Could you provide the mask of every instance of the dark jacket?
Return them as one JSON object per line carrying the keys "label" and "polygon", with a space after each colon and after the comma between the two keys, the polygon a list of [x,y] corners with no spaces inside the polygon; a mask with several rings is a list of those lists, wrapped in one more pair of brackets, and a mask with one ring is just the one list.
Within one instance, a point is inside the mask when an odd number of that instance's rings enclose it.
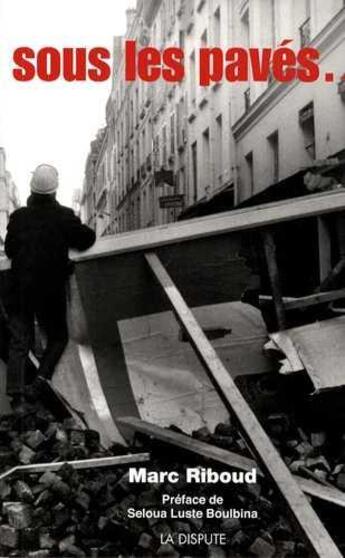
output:
{"label": "dark jacket", "polygon": [[90,247],[95,241],[95,234],[93,230],[82,224],[80,220],[71,209],[60,205],[53,196],[36,194],[32,194],[28,199],[27,206],[17,210],[10,216],[5,243],[5,253],[12,261],[12,276],[18,286],[41,288],[47,290],[65,282],[71,271],[71,263],[68,258],[68,249],[84,250]]}

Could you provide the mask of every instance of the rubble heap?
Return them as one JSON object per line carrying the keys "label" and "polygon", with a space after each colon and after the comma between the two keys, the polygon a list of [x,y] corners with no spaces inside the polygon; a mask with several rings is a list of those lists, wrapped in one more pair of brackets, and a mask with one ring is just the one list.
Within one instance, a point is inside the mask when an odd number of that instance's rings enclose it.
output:
{"label": "rubble heap", "polygon": [[[199,485],[185,484],[185,465],[162,457],[153,461],[147,466],[151,471],[170,470],[179,472],[180,480],[175,484],[134,484],[129,482],[128,468],[92,469],[77,471],[70,465],[64,465],[57,473],[29,474],[22,478],[15,474],[1,484],[2,522],[0,528],[0,549],[5,556],[26,558],[71,557],[117,557],[124,556],[177,558],[181,556],[237,557],[250,555],[263,558],[293,556],[308,556],[304,545],[296,541],[295,534],[281,514],[269,489],[262,484],[248,485]],[[209,497],[215,493],[223,495],[224,504],[215,508],[225,516],[221,519],[171,518],[169,510],[162,505],[162,494],[176,495],[183,494]],[[176,543],[166,542],[168,535],[199,533],[221,532],[227,534],[227,547],[214,547],[185,545],[181,547]],[[243,519],[239,517],[226,517],[226,510],[258,511],[258,518]],[[145,510],[144,517],[128,518],[128,509]],[[167,509],[167,518],[158,518],[146,510]],[[193,509],[179,505],[175,510]]]}
{"label": "rubble heap", "polygon": [[[0,482],[0,556],[24,558],[83,557],[91,558],[110,557],[180,558],[194,556],[225,558],[239,558],[246,556],[265,558],[284,558],[310,555],[303,543],[297,540],[295,531],[286,518],[271,487],[263,477],[255,484],[186,484],[186,466],[201,466],[200,457],[165,445],[144,435],[136,435],[134,448],[115,446],[106,452],[101,446],[98,432],[77,428],[72,418],[59,421],[40,403],[27,402],[16,408],[13,414],[0,418],[0,435],[1,469],[5,470],[19,464],[86,459],[143,450],[151,452],[152,461],[145,466],[151,471],[179,471],[178,483],[129,483],[128,466],[77,470],[67,462],[57,472],[31,473],[14,473]],[[345,481],[345,469],[338,439],[333,444],[327,431],[309,429],[296,423],[296,417],[284,412],[267,414],[263,422],[272,439],[292,471],[317,479],[323,483],[330,482],[343,490]],[[142,517],[129,517],[128,510],[162,510],[162,494],[176,495],[183,494],[209,497],[219,493],[225,501],[216,507],[220,515],[214,518],[172,517],[168,515],[164,518],[144,513]],[[218,424],[213,433],[205,427],[193,433],[194,438],[246,456],[251,456],[235,424]],[[226,533],[227,546],[191,545],[180,545],[176,539],[176,534],[209,533]],[[335,536],[339,545],[344,548],[340,530]],[[257,517],[241,515],[242,510],[257,513]],[[342,515],[337,509],[338,520],[342,525]],[[228,514],[228,510],[237,510],[238,514]]]}
{"label": "rubble heap", "polygon": [[0,417],[0,474],[13,466],[37,463],[48,463],[54,461],[69,461],[113,455],[117,453],[126,453],[126,448],[122,446],[112,448],[108,451],[101,447],[99,433],[93,430],[83,430],[76,423],[73,418],[67,418],[59,423],[55,417],[41,402],[32,402],[26,401],[15,408],[12,414]]}
{"label": "rubble heap", "polygon": [[[345,491],[345,432],[336,436],[326,430],[311,430],[296,424],[294,418],[284,413],[273,413],[264,420],[266,430],[292,473],[297,473],[308,478],[312,478],[324,485],[328,484]],[[248,457],[252,457],[237,429],[229,425],[219,424],[213,434],[205,427],[193,433],[193,437],[207,443]]]}

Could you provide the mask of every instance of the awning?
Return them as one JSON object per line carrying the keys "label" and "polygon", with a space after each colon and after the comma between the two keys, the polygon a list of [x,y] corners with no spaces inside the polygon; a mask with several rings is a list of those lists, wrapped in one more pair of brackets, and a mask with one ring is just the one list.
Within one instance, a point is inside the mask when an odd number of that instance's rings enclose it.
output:
{"label": "awning", "polygon": [[210,198],[204,198],[184,210],[179,216],[178,220],[184,220],[196,217],[219,213],[224,211],[228,211],[234,208],[234,190],[233,183],[215,194]]}

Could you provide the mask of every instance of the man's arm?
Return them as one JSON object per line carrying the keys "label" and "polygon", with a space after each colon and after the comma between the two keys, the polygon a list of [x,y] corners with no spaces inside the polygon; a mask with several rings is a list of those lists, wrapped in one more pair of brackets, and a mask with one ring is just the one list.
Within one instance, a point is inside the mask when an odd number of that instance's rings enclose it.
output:
{"label": "man's arm", "polygon": [[95,232],[91,228],[86,225],[82,224],[80,218],[76,216],[72,210],[67,211],[65,217],[65,228],[69,247],[80,251],[85,250],[91,247],[94,243],[96,239]]}
{"label": "man's arm", "polygon": [[5,245],[4,247],[6,256],[11,260],[19,250],[18,227],[17,220],[14,212],[10,217],[9,222],[7,228],[7,232],[5,240]]}

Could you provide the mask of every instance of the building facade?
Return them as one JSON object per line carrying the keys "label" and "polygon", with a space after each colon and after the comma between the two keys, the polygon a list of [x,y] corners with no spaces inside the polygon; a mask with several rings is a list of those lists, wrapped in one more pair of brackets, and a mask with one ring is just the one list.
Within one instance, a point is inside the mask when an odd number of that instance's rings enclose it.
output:
{"label": "building facade", "polygon": [[6,236],[7,226],[9,221],[9,217],[12,212],[20,206],[18,191],[10,173],[6,167],[6,154],[4,148],[0,147],[0,255],[4,253],[4,241]]}
{"label": "building facade", "polygon": [[103,146],[106,135],[106,128],[102,128],[98,132],[95,139],[90,143],[90,151],[88,155],[85,167],[85,173],[82,193],[80,200],[80,215],[83,220],[100,235],[103,233],[102,220],[102,215],[99,203],[99,197],[98,193],[100,170],[103,164],[101,153],[105,153]]}
{"label": "building facade", "polygon": [[[136,10],[127,10],[127,37],[116,37],[114,43],[114,68],[111,93],[106,108],[106,126],[97,140],[97,149],[93,144],[87,161],[81,211],[87,209],[87,219],[99,235],[114,234],[174,221],[188,210],[227,192],[225,210],[319,159],[334,157],[345,158],[345,94],[341,82],[326,83],[323,78],[314,83],[277,83],[271,75],[267,82],[247,82],[231,84],[224,80],[207,87],[198,86],[199,48],[220,46],[225,51],[231,46],[278,47],[284,39],[291,39],[290,47],[297,51],[303,46],[312,45],[320,51],[321,76],[331,69],[337,77],[345,73],[342,54],[345,43],[345,0],[173,0],[138,0]],[[124,42],[128,39],[136,40],[138,48],[151,44],[161,50],[169,46],[180,46],[184,51],[185,77],[180,83],[170,84],[162,80],[151,84],[142,81],[126,82],[124,78]]]}
{"label": "building facade", "polygon": [[[239,7],[234,14],[238,19],[234,29],[239,29],[245,19],[251,44],[278,46],[286,37],[293,40],[292,46],[297,49],[310,44],[320,51],[320,80],[313,83],[302,83],[298,81],[280,83],[272,81],[268,84],[251,83],[243,93],[234,97],[232,104],[233,110],[232,134],[234,138],[236,163],[238,172],[237,192],[239,202],[269,186],[286,178],[302,168],[312,165],[314,161],[336,157],[345,159],[345,106],[344,97],[341,93],[341,85],[338,81],[345,71],[343,55],[345,43],[345,9],[343,0],[333,0],[325,2],[321,0],[283,0],[272,2],[254,2],[247,3],[238,2]],[[340,78],[332,83],[326,83],[324,79],[325,73],[330,71]],[[262,36],[262,29],[272,29],[271,37]],[[262,23],[271,17],[272,26]],[[265,10],[266,5],[270,5],[271,9]]]}

